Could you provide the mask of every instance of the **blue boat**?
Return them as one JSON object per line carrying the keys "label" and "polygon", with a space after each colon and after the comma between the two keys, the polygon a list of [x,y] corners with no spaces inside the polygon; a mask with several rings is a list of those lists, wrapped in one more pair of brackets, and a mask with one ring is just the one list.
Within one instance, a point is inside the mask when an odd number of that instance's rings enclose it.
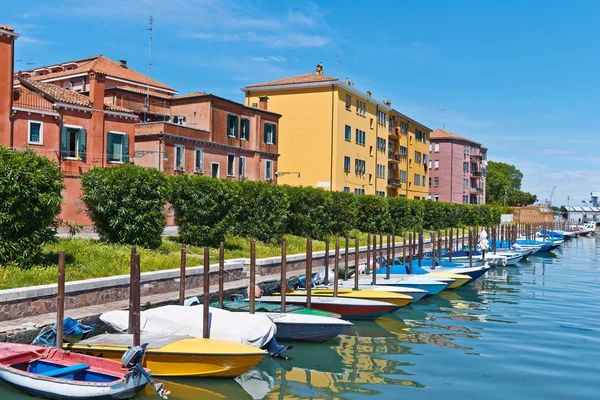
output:
{"label": "blue boat", "polygon": [[[471,279],[466,283],[468,284],[473,282],[483,276],[490,267],[467,267],[463,264],[444,261],[443,260],[441,266],[436,259],[435,268],[432,268],[433,264],[431,259],[421,259],[421,267],[418,266],[418,260],[413,260],[412,269],[413,274],[422,275],[427,274],[432,271],[453,273],[455,274],[468,275]],[[390,267],[391,273],[404,274],[409,274],[409,269],[408,264],[404,265],[396,264]],[[385,274],[385,268],[381,268],[378,272],[381,271]]]}

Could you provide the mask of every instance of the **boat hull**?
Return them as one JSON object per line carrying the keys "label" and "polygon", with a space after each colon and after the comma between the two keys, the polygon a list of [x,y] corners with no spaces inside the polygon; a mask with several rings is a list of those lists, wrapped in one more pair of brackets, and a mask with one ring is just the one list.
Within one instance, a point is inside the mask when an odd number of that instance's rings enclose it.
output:
{"label": "boat hull", "polygon": [[400,280],[398,281],[393,279],[377,281],[377,285],[397,287],[405,287],[419,289],[427,292],[426,296],[430,296],[437,295],[448,287],[448,283],[431,280],[431,282],[411,282],[408,280]]}
{"label": "boat hull", "polygon": [[277,326],[276,338],[282,340],[296,341],[323,342],[333,339],[351,327],[352,323],[338,319],[334,319],[327,317],[318,317],[307,315],[271,314],[270,317]]}
{"label": "boat hull", "polygon": [[[338,297],[347,298],[371,300],[380,301],[396,305],[396,306],[401,307],[408,305],[409,303],[413,301],[412,297],[397,293],[385,292],[369,289],[355,291],[353,290],[343,289],[338,292]],[[333,289],[313,289],[312,294],[316,296],[327,297],[333,297]],[[287,296],[306,296],[306,291],[298,291],[296,292],[288,293]]]}

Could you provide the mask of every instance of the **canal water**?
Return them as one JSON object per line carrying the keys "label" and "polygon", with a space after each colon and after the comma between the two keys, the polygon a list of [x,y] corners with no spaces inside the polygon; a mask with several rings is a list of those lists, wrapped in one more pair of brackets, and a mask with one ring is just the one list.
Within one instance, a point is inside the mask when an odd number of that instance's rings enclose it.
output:
{"label": "canal water", "polygon": [[[356,399],[367,398],[390,399],[525,399],[600,399],[600,247],[595,238],[579,238],[567,242],[560,248],[546,255],[534,256],[517,267],[496,268],[490,271],[484,281],[427,299],[373,322],[358,322],[348,334],[325,344],[295,344],[289,360],[264,360],[256,369],[236,380],[168,380],[167,384],[172,392],[171,399]],[[31,399],[4,386],[0,386],[0,399]],[[148,390],[140,398],[159,399]]]}

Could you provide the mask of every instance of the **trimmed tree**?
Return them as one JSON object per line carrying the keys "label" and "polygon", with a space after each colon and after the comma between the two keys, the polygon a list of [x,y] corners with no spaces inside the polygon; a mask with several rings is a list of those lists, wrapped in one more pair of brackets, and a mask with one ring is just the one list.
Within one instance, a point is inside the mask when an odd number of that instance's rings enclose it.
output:
{"label": "trimmed tree", "polygon": [[21,267],[28,267],[39,261],[43,244],[54,241],[62,202],[61,192],[64,187],[62,180],[62,174],[57,163],[41,156],[30,150],[18,151],[8,149],[0,145],[0,264],[14,263]]}
{"label": "trimmed tree", "polygon": [[169,176],[169,202],[174,206],[176,223],[179,227],[179,234],[182,241],[187,244],[217,247],[225,238],[230,222],[231,196],[230,185],[225,181],[204,176],[182,175]]}
{"label": "trimmed tree", "polygon": [[363,232],[382,233],[391,231],[391,220],[388,205],[386,198],[372,195],[356,195],[355,202],[357,210],[357,228]]}
{"label": "trimmed tree", "polygon": [[357,214],[354,194],[342,192],[331,192],[331,202],[328,203],[327,213],[329,214],[330,224],[330,233],[331,233],[337,236],[341,236],[355,228],[356,224],[356,216]]}
{"label": "trimmed tree", "polygon": [[330,211],[332,201],[331,192],[316,188],[308,187],[301,187],[281,186],[287,194],[289,201],[289,207],[286,222],[286,233],[303,237],[307,236],[316,239],[323,239],[330,229],[331,223],[329,209]]}
{"label": "trimmed tree", "polygon": [[81,178],[82,190],[82,199],[86,205],[86,212],[95,225],[95,229],[101,240],[119,244],[138,245],[149,248],[156,248],[160,246],[162,233],[166,224],[164,215],[167,196],[167,183],[165,175],[156,169],[137,166],[130,164],[106,168],[94,167]]}

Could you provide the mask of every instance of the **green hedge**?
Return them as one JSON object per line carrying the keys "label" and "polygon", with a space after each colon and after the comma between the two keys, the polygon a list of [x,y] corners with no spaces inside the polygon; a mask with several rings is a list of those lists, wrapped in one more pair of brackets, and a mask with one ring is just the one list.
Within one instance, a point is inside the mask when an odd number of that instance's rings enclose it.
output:
{"label": "green hedge", "polygon": [[43,245],[54,240],[62,201],[63,177],[58,164],[29,150],[23,151],[15,151],[0,145],[0,265],[7,265],[13,263],[20,267],[28,267],[36,263],[40,260]]}

